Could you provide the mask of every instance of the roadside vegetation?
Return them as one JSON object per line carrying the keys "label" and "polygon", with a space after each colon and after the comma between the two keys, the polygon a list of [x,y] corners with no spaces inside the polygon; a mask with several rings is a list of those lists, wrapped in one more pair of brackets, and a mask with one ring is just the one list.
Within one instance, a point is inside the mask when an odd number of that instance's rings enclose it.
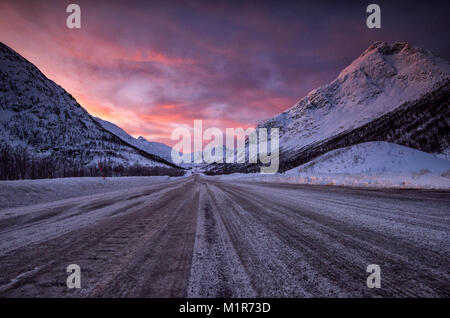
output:
{"label": "roadside vegetation", "polygon": [[53,178],[78,177],[110,177],[133,176],[184,176],[185,170],[166,167],[153,167],[143,166],[138,164],[127,166],[105,159],[100,160],[96,163],[90,163],[86,164],[67,157],[59,156],[54,154],[46,156],[42,155],[37,155],[28,151],[23,147],[11,147],[3,144],[0,148],[0,180],[40,179]]}

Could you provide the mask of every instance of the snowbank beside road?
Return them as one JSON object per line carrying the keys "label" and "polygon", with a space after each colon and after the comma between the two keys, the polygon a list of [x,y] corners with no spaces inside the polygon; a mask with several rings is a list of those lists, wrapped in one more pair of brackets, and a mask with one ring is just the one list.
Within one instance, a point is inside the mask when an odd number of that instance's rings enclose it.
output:
{"label": "snowbank beside road", "polygon": [[303,165],[288,171],[284,174],[267,175],[259,174],[235,174],[221,178],[271,182],[328,185],[353,186],[389,188],[415,188],[438,189],[450,189],[450,161],[438,157],[431,154],[400,145],[384,142],[367,142],[329,152]]}
{"label": "snowbank beside road", "polygon": [[102,179],[97,177],[67,178],[50,179],[28,180],[0,181],[0,209],[43,203],[48,202],[99,193],[105,193],[128,188],[143,186],[159,182],[169,181],[172,177],[164,176],[150,176],[148,177],[119,177]]}
{"label": "snowbank beside road", "polygon": [[325,174],[321,175],[293,174],[277,174],[273,175],[253,174],[222,176],[222,180],[227,179],[231,180],[250,181],[274,183],[307,184],[316,185],[325,185],[348,186],[360,187],[383,188],[404,188],[427,189],[439,189],[450,190],[450,176],[444,177],[445,176],[431,174],[425,175],[406,173],[395,174],[391,173],[382,173],[380,174]]}
{"label": "snowbank beside road", "polygon": [[427,170],[433,174],[441,174],[450,171],[450,161],[438,157],[434,155],[411,148],[387,142],[367,142],[347,147],[338,149],[331,151],[287,172],[289,174],[303,173],[316,174],[341,173],[361,174],[388,173],[401,173],[408,172],[413,173],[422,170]]}

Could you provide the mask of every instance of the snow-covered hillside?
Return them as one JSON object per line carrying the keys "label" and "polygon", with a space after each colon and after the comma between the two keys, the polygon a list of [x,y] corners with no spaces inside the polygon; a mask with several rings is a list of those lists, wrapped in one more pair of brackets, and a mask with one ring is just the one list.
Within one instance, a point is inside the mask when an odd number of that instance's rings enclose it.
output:
{"label": "snow-covered hillside", "polygon": [[34,158],[52,158],[52,162],[57,162],[65,171],[75,165],[85,167],[96,166],[98,161],[108,161],[115,165],[129,166],[136,164],[149,167],[159,166],[168,167],[168,162],[156,156],[151,156],[138,149],[101,127],[85,109],[79,105],[75,99],[61,87],[46,77],[36,67],[6,45],[0,43],[0,140],[2,144],[13,148],[22,147]]}
{"label": "snow-covered hillside", "polygon": [[107,193],[120,190],[130,189],[138,187],[147,186],[151,184],[166,182],[174,179],[174,177],[164,176],[140,176],[138,177],[122,177],[108,178],[104,179],[100,177],[66,178],[27,180],[1,181],[0,194],[0,209],[37,204],[62,200],[70,198],[91,195],[98,193]]}
{"label": "snow-covered hillside", "polygon": [[341,173],[354,174],[363,173],[368,174],[391,173],[424,173],[441,174],[446,172],[450,172],[450,161],[438,157],[434,155],[403,146],[385,142],[368,142],[331,151],[305,164],[286,172],[287,173],[328,174],[337,174]]}

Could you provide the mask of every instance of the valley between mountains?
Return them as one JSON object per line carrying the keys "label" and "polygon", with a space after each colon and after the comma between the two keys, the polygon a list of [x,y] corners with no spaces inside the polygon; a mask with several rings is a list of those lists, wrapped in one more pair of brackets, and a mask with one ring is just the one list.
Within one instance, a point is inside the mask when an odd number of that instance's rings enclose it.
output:
{"label": "valley between mountains", "polygon": [[[312,91],[287,110],[260,123],[256,128],[280,128],[280,162],[278,174],[262,175],[258,164],[174,164],[171,160],[172,147],[141,137],[135,138],[116,125],[91,115],[67,91],[44,75],[38,68],[5,44],[0,46],[0,297],[450,297],[450,163],[449,159],[450,139],[450,65],[428,51],[406,43],[375,42],[338,75],[335,80]],[[68,289],[66,269],[72,263],[81,267],[81,289]],[[381,267],[381,288],[368,288],[366,283],[370,263]],[[238,153],[225,149],[224,154],[238,158]]]}

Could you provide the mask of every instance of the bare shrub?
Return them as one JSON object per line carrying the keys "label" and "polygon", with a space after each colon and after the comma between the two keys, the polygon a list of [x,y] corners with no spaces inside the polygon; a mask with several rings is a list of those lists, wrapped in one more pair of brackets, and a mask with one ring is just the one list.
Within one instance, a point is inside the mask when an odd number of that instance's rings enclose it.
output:
{"label": "bare shrub", "polygon": [[441,174],[441,176],[446,178],[450,178],[450,170],[448,170],[444,172]]}
{"label": "bare shrub", "polygon": [[425,174],[429,174],[431,172],[427,169],[421,169],[420,171],[412,173],[413,177],[417,177],[425,175]]}

